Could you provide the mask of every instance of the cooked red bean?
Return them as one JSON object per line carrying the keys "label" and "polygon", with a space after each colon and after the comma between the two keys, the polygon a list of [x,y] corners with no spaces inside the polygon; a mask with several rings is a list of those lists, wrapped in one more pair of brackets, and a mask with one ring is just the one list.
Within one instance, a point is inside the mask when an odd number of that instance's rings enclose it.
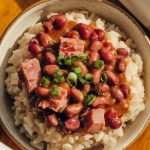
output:
{"label": "cooked red bean", "polygon": [[90,84],[84,84],[83,89],[83,91],[87,94],[90,92],[91,88]]}
{"label": "cooked red bean", "polygon": [[105,39],[105,34],[103,30],[99,29],[94,29],[94,30],[91,34],[90,40],[91,39],[93,41],[97,40],[102,41]]}
{"label": "cooked red bean", "polygon": [[124,57],[124,58],[128,57],[128,51],[126,49],[122,48],[118,48],[117,50],[117,54],[120,56]]}
{"label": "cooked red bean", "polygon": [[106,63],[112,63],[114,61],[114,57],[107,49],[103,48],[100,50],[100,56],[102,60]]}
{"label": "cooked red bean", "polygon": [[103,83],[99,85],[99,92],[102,93],[107,93],[105,92],[109,91],[109,87],[108,84],[104,83]]}
{"label": "cooked red bean", "polygon": [[121,90],[117,87],[112,87],[111,90],[112,97],[114,98],[119,102],[123,100],[124,98],[124,96]]}
{"label": "cooked red bean", "polygon": [[42,52],[43,49],[42,48],[38,43],[37,39],[33,38],[34,39],[31,39],[28,45],[28,49],[31,53],[36,55]]}
{"label": "cooked red bean", "polygon": [[131,91],[129,86],[127,85],[129,84],[124,83],[123,82],[120,86],[121,91],[123,92],[125,98],[128,98],[130,94]]}
{"label": "cooked red bean", "polygon": [[46,117],[48,122],[50,125],[51,126],[55,127],[58,126],[58,121],[55,114],[51,114],[53,115],[49,115]]}
{"label": "cooked red bean", "polygon": [[126,64],[124,60],[122,59],[118,59],[120,60],[117,60],[116,64],[116,68],[118,73],[124,73],[126,69]]}
{"label": "cooked red bean", "polygon": [[78,104],[74,104],[68,105],[68,106],[65,111],[66,115],[69,117],[71,117],[80,113],[83,108],[83,105],[80,103],[76,103]]}
{"label": "cooked red bean", "polygon": [[95,85],[99,83],[100,81],[101,73],[101,69],[93,69],[91,73],[93,77],[93,82]]}
{"label": "cooked red bean", "polygon": [[46,72],[47,75],[54,76],[55,72],[55,71],[59,69],[59,66],[55,65],[46,65],[43,70],[45,74]]}
{"label": "cooked red bean", "polygon": [[47,108],[49,108],[50,105],[48,100],[44,99],[43,99],[39,100],[39,101],[37,105],[38,109],[43,110]]}
{"label": "cooked red bean", "polygon": [[36,37],[38,38],[39,42],[40,45],[44,47],[48,47],[52,45],[54,43],[52,39],[49,35],[50,34],[48,34],[44,32],[39,32],[41,33],[38,33]]}
{"label": "cooked red bean", "polygon": [[36,90],[37,94],[41,97],[48,97],[50,93],[50,90],[48,88],[42,87],[38,87]]}
{"label": "cooked red bean", "polygon": [[93,50],[90,54],[89,61],[89,65],[92,65],[95,61],[99,60],[99,56],[98,52],[94,51]]}
{"label": "cooked red bean", "polygon": [[85,65],[80,61],[75,61],[74,64],[74,66],[79,67],[80,67],[82,72],[82,76],[85,76],[88,72],[86,65]]}
{"label": "cooked red bean", "polygon": [[84,55],[85,53],[88,57],[90,55],[91,51],[90,50],[86,50],[85,52],[84,50]]}
{"label": "cooked red bean", "polygon": [[76,28],[80,35],[82,39],[86,40],[89,39],[89,38],[91,34],[91,33],[87,25],[82,23],[79,23],[76,27]]}
{"label": "cooked red bean", "polygon": [[43,27],[45,32],[50,34],[52,32],[53,28],[52,22],[50,21],[46,21],[45,23],[44,21]]}
{"label": "cooked red bean", "polygon": [[80,37],[79,33],[75,30],[71,30],[73,31],[69,31],[66,36],[72,38],[79,39]]}
{"label": "cooked red bean", "polygon": [[109,101],[107,97],[101,96],[97,96],[95,99],[95,100],[92,105],[94,107],[96,107],[102,105],[108,105],[109,103]]}
{"label": "cooked red bean", "polygon": [[107,75],[107,80],[108,84],[113,85],[118,85],[119,81],[118,75],[117,77],[113,72],[109,71],[105,71]]}
{"label": "cooked red bean", "polygon": [[90,46],[90,50],[95,51],[99,51],[102,47],[102,43],[99,41],[93,41]]}
{"label": "cooked red bean", "polygon": [[113,47],[111,43],[109,42],[104,42],[103,45],[104,48],[108,50],[112,50]]}
{"label": "cooked red bean", "polygon": [[66,89],[69,94],[70,90],[70,87],[68,83],[66,82],[64,82],[58,85],[64,89]]}
{"label": "cooked red bean", "polygon": [[67,17],[66,19],[65,15],[56,15],[54,19],[53,24],[54,28],[59,30],[60,29],[64,28],[67,24],[68,22]]}
{"label": "cooked red bean", "polygon": [[115,70],[114,69],[114,65],[110,64],[105,64],[105,66],[104,70],[111,71]]}
{"label": "cooked red bean", "polygon": [[74,117],[70,118],[65,121],[65,128],[68,130],[74,131],[78,129],[80,126],[80,122],[78,118]]}
{"label": "cooked red bean", "polygon": [[52,64],[56,63],[56,59],[55,55],[48,51],[45,53],[45,58],[47,63]]}
{"label": "cooked red bean", "polygon": [[70,96],[73,97],[74,101],[77,102],[81,102],[82,103],[84,99],[84,97],[81,91],[76,88],[71,88],[70,92]]}
{"label": "cooked red bean", "polygon": [[109,109],[105,114],[105,118],[107,126],[108,126],[113,129],[117,129],[121,127],[122,123],[123,122],[119,119],[121,118],[118,118],[117,112],[113,109]]}

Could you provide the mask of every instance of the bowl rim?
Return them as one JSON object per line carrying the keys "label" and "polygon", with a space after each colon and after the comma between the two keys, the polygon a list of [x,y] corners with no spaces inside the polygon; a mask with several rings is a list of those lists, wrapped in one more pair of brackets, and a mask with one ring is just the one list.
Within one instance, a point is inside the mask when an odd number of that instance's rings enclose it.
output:
{"label": "bowl rim", "polygon": [[[61,0],[41,0],[39,1],[34,3],[26,8],[17,15],[10,23],[6,28],[2,34],[0,38],[0,47],[7,34],[11,29],[17,20],[19,20],[22,16],[33,8],[34,8],[41,4],[46,3],[49,1],[51,1],[51,3],[56,2]],[[105,3],[105,4],[110,6],[116,9],[128,17],[132,22],[133,23],[135,24],[144,37],[150,46],[150,40],[149,38],[141,26],[133,16],[132,16],[126,11],[119,6],[115,4],[114,3],[107,0],[97,0],[95,1],[100,2]],[[9,137],[18,147],[22,149],[27,150],[24,145],[23,145],[18,141],[13,136],[5,126],[3,122],[0,117],[0,124],[4,131]],[[150,115],[149,113],[148,119],[146,121],[144,126],[141,130],[132,141],[130,141],[126,147],[122,148],[125,150],[126,149],[136,141],[142,134],[150,122]]]}

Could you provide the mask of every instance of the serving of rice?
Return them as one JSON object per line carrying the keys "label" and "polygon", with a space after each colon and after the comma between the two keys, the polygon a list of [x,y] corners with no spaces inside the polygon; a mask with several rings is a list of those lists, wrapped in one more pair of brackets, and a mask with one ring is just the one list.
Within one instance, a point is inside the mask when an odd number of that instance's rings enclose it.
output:
{"label": "serving of rice", "polygon": [[[143,65],[140,55],[135,53],[136,46],[131,39],[127,38],[125,34],[120,31],[118,27],[113,24],[108,23],[93,14],[89,14],[86,10],[81,12],[76,12],[66,13],[65,15],[69,20],[73,20],[78,23],[82,23],[87,24],[94,23],[97,28],[103,29],[106,33],[108,41],[112,43],[115,48],[125,48],[129,52],[130,56],[126,58],[127,68],[125,73],[126,79],[130,86],[131,90],[131,99],[128,112],[121,118],[123,124],[120,128],[115,130],[109,129],[106,132],[102,131],[98,133],[92,134],[88,134],[74,133],[70,135],[61,135],[59,131],[54,127],[48,127],[46,123],[41,121],[37,115],[36,111],[32,109],[29,103],[27,91],[24,84],[21,90],[18,86],[19,76],[18,78],[17,69],[20,63],[24,60],[30,57],[31,54],[28,50],[28,43],[32,37],[34,37],[38,32],[43,31],[42,25],[41,21],[33,26],[31,26],[18,42],[19,47],[14,51],[8,62],[9,66],[5,69],[8,75],[6,80],[7,92],[13,97],[14,101],[14,106],[12,107],[14,114],[15,125],[19,127],[21,133],[26,135],[30,140],[31,144],[38,149],[43,149],[45,143],[47,143],[47,150],[56,150],[60,149],[65,150],[79,150],[91,148],[95,145],[99,144],[103,145],[106,150],[110,149],[117,144],[117,139],[125,134],[122,129],[126,127],[126,121],[134,121],[140,112],[144,110],[144,89],[143,82],[141,78]],[[49,16],[54,15],[52,12]]]}

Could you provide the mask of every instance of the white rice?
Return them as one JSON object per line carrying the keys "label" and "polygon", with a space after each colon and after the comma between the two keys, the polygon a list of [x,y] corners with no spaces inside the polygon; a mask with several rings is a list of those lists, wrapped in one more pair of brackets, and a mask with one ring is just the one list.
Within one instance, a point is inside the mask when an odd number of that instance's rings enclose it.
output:
{"label": "white rice", "polygon": [[[20,125],[20,132],[24,134],[31,140],[31,144],[38,149],[43,149],[43,141],[48,142],[47,150],[81,150],[86,149],[98,144],[103,144],[105,150],[110,149],[117,144],[117,138],[124,136],[123,129],[126,125],[126,122],[130,120],[134,121],[140,112],[145,109],[144,102],[144,88],[142,79],[140,78],[142,71],[143,63],[140,56],[134,52],[135,45],[132,40],[127,38],[125,34],[120,31],[118,27],[113,24],[105,23],[105,21],[92,14],[89,15],[87,11],[82,12],[73,12],[65,14],[68,19],[73,20],[79,23],[91,24],[91,22],[95,24],[97,28],[100,28],[106,31],[108,40],[112,43],[115,48],[123,47],[123,48],[127,49],[130,54],[130,57],[126,59],[127,64],[127,68],[125,74],[127,81],[131,86],[131,99],[129,109],[127,113],[121,118],[123,122],[123,126],[118,129],[114,130],[110,129],[104,132],[102,131],[97,134],[88,134],[80,135],[79,133],[75,133],[71,135],[67,135],[63,136],[57,131],[55,127],[49,128],[46,123],[43,122],[37,118],[37,114],[31,110],[31,106],[29,105],[29,101],[27,97],[27,92],[24,84],[22,90],[18,88],[18,82],[19,78],[16,72],[17,68],[21,61],[25,59],[30,57],[30,53],[28,52],[27,47],[29,40],[37,34],[38,32],[43,31],[42,23],[38,23],[28,29],[28,33],[27,31],[18,42],[19,46],[18,49],[14,50],[13,53],[8,62],[9,66],[6,69],[8,76],[6,80],[7,90],[10,95],[15,99],[13,108],[14,112],[14,118],[16,126]],[[120,38],[125,40],[121,42]],[[50,16],[54,14],[50,14]]]}

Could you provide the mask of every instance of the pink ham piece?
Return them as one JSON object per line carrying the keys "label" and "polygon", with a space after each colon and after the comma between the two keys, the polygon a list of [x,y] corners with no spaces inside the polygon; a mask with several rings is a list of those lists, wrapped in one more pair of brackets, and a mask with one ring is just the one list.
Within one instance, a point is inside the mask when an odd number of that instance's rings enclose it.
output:
{"label": "pink ham piece", "polygon": [[24,77],[28,92],[30,93],[34,91],[38,86],[41,78],[41,69],[40,64],[38,59],[34,58],[33,59],[25,60],[25,61],[21,63],[20,68],[21,73],[22,71],[23,77]]}
{"label": "pink ham piece", "polygon": [[63,112],[65,108],[66,108],[68,104],[68,100],[67,96],[68,96],[67,90],[60,87],[59,88],[59,94],[56,98],[52,97],[50,99],[50,109],[54,110],[56,112]]}
{"label": "pink ham piece", "polygon": [[86,132],[89,133],[98,133],[98,132],[103,130],[105,126],[105,121],[104,116],[105,110],[100,108],[96,109],[93,109],[89,111],[85,117],[84,122],[84,127]]}
{"label": "pink ham piece", "polygon": [[85,41],[78,39],[71,38],[67,38],[61,37],[60,40],[60,48],[59,52],[63,53],[65,56],[76,55],[77,55],[83,52],[84,50]]}

